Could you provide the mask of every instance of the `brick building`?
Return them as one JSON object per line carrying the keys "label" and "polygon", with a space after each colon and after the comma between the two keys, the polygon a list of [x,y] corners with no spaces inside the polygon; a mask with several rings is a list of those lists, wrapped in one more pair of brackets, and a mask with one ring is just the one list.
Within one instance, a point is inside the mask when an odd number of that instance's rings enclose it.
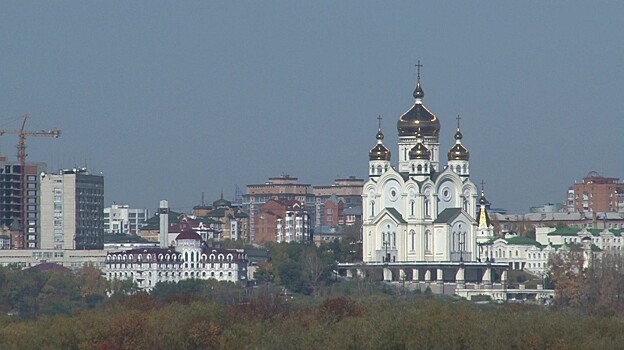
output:
{"label": "brick building", "polygon": [[325,217],[327,210],[325,210],[325,205],[329,199],[333,197],[332,202],[342,201],[343,205],[343,208],[362,208],[362,189],[365,181],[354,176],[351,176],[347,178],[339,178],[335,179],[333,184],[328,186],[314,186],[313,189],[315,197],[315,226],[326,225],[330,225]]}
{"label": "brick building", "polygon": [[607,177],[602,176],[593,170],[585,176],[582,183],[576,183],[568,189],[567,196],[564,209],[569,212],[613,212],[624,211],[624,183],[619,181],[619,178]]}
{"label": "brick building", "polygon": [[310,217],[305,205],[300,202],[292,200],[281,200],[271,199],[260,206],[259,210],[255,218],[255,225],[256,230],[255,239],[255,243],[278,242],[286,242],[311,240]]}
{"label": "brick building", "polygon": [[[298,182],[298,178],[287,175],[282,176],[269,178],[267,182],[263,184],[255,184],[247,185],[247,191],[243,198],[243,210],[247,212],[249,216],[249,240],[253,243],[258,243],[263,240],[255,237],[258,231],[255,225],[258,221],[258,213],[262,205],[272,199],[278,200],[295,201],[303,204],[308,208],[313,208],[315,203],[315,196],[311,184],[303,184]],[[314,220],[314,212],[310,212],[311,219]]]}

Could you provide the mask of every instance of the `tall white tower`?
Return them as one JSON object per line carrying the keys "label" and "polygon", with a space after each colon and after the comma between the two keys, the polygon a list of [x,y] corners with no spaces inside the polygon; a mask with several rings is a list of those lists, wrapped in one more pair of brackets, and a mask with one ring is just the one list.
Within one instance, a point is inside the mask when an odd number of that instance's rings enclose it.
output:
{"label": "tall white tower", "polygon": [[168,200],[160,200],[159,213],[160,225],[159,236],[160,248],[166,248],[169,246],[168,237],[168,232],[169,222],[168,217],[169,213]]}

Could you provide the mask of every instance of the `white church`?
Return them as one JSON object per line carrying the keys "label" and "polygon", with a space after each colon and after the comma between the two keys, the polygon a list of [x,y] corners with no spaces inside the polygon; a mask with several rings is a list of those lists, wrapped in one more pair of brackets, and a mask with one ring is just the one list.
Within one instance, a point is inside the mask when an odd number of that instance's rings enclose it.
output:
{"label": "white church", "polygon": [[420,62],[413,104],[398,120],[398,161],[393,165],[390,151],[383,142],[384,138],[380,119],[376,145],[369,153],[369,180],[363,185],[362,262],[346,262],[337,264],[337,273],[347,278],[362,277],[380,278],[387,282],[400,282],[405,288],[425,290],[429,288],[435,293],[456,295],[470,299],[475,296],[486,295],[495,300],[507,300],[511,298],[546,300],[552,297],[552,290],[536,289],[510,289],[507,282],[508,262],[496,262],[492,248],[494,232],[487,213],[487,202],[482,189],[480,195],[476,186],[470,179],[470,153],[464,145],[458,116],[454,142],[446,153],[446,165],[440,162],[440,120],[423,103],[424,93],[420,83]]}
{"label": "white church", "polygon": [[444,166],[440,160],[440,120],[423,103],[424,93],[420,83],[420,71],[414,95],[414,105],[398,119],[397,128],[399,137],[398,150],[398,163],[395,167],[391,162],[391,153],[383,143],[384,136],[381,129],[381,121],[377,135],[377,144],[369,153],[369,179],[363,189],[363,262],[443,262],[476,261],[482,256],[486,256],[486,252],[479,251],[480,243],[485,243],[494,236],[485,212],[485,197],[478,195],[477,187],[470,179],[469,152],[462,143],[462,134],[458,122],[454,143],[447,153],[447,162]]}

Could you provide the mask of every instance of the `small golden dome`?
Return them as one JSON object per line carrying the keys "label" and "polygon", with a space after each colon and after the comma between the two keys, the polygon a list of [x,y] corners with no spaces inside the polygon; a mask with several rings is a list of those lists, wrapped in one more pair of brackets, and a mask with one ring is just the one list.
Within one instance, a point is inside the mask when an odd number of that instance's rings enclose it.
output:
{"label": "small golden dome", "polygon": [[460,160],[469,161],[469,151],[462,145],[461,140],[463,136],[458,126],[457,132],[456,130],[455,136],[456,144],[449,150],[448,155],[448,161],[455,160]]}
{"label": "small golden dome", "polygon": [[369,155],[369,160],[384,160],[389,161],[391,156],[390,151],[384,146],[382,142],[384,138],[384,136],[381,130],[381,125],[376,135],[377,144],[374,148],[370,150]]}
{"label": "small golden dome", "polygon": [[378,143],[374,148],[370,150],[369,154],[369,158],[371,161],[374,160],[383,160],[390,161],[391,154],[389,150],[382,144]]}
{"label": "small golden dome", "polygon": [[410,150],[408,154],[410,159],[420,159],[429,160],[431,157],[431,151],[424,145],[422,135],[420,132],[420,128],[417,131],[417,144]]}

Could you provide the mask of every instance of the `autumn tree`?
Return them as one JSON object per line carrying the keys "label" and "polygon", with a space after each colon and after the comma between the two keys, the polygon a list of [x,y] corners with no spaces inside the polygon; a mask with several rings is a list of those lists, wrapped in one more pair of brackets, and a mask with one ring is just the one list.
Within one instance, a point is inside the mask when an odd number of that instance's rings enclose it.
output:
{"label": "autumn tree", "polygon": [[584,262],[583,251],[580,246],[570,245],[559,250],[558,254],[551,254],[549,260],[549,277],[555,286],[555,303],[557,307],[564,308],[581,308],[584,303],[584,299],[586,296],[584,291],[587,279],[584,267]]}

